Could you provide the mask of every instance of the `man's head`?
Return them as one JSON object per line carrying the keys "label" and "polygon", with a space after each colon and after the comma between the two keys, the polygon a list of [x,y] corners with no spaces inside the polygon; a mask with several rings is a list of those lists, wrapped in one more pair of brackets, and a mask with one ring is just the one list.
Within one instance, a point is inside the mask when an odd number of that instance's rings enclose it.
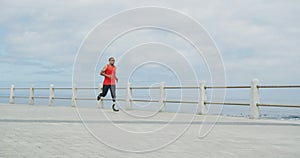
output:
{"label": "man's head", "polygon": [[112,65],[114,65],[115,61],[114,57],[110,57],[109,59],[109,63]]}

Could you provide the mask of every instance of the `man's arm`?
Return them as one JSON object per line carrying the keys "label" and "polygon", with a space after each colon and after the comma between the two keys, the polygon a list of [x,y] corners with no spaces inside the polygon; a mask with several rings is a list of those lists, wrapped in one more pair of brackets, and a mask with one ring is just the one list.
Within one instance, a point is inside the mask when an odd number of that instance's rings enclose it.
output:
{"label": "man's arm", "polygon": [[118,83],[118,78],[115,74],[115,79]]}
{"label": "man's arm", "polygon": [[100,73],[100,75],[110,78],[111,78],[111,75],[107,75],[105,72],[107,68],[107,65],[105,65],[102,69]]}

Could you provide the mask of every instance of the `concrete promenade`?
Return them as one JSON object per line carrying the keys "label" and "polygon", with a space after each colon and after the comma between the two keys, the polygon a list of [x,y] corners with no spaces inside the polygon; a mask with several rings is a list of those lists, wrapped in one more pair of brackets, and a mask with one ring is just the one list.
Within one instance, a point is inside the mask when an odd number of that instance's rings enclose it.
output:
{"label": "concrete promenade", "polygon": [[[192,114],[180,114],[164,112],[155,115],[151,112],[130,110],[131,111],[120,111],[116,113],[109,109],[86,108],[78,109],[70,107],[55,107],[41,106],[0,104],[0,158],[37,157],[49,157],[54,158],[59,157],[101,157],[116,158],[121,157],[136,158],[149,157],[153,158],[160,157],[169,158],[182,157],[225,158],[251,158],[255,157],[274,158],[296,158],[300,157],[300,121],[284,120],[249,119],[237,117],[211,116],[212,115],[204,116],[196,115],[194,118]],[[77,112],[79,112],[85,123],[83,123]]]}

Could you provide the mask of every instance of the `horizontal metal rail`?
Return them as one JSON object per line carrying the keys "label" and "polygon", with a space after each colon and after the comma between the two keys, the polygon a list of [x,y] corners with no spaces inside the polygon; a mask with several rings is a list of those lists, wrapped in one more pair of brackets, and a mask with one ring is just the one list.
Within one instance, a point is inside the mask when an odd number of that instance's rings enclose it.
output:
{"label": "horizontal metal rail", "polygon": [[280,104],[263,104],[259,103],[258,105],[257,103],[257,106],[261,106],[272,107],[287,107],[296,108],[300,108],[300,105],[294,105]]}
{"label": "horizontal metal rail", "polygon": [[[75,100],[96,100],[96,98],[75,98]],[[126,101],[126,99],[120,98],[115,99],[118,101]],[[108,101],[113,99],[104,98],[101,100],[105,100]],[[57,98],[52,98],[55,99]]]}
{"label": "horizontal metal rail", "polygon": [[117,87],[115,88],[120,90],[121,89],[125,90],[123,89],[127,89],[127,87]]}
{"label": "horizontal metal rail", "polygon": [[96,98],[77,98],[74,100],[96,100]]}
{"label": "horizontal metal rail", "polygon": [[247,88],[251,88],[251,86],[205,86],[206,89],[238,89]]}
{"label": "horizontal metal rail", "polygon": [[133,99],[129,101],[138,102],[159,102],[159,100],[151,100],[137,99]]}
{"label": "horizontal metal rail", "polygon": [[49,96],[33,96],[33,98],[44,99],[49,99]]}
{"label": "horizontal metal rail", "polygon": [[29,96],[14,96],[14,98],[29,98]]}
{"label": "horizontal metal rail", "polygon": [[24,88],[13,88],[16,90],[29,90],[31,88],[26,88],[22,87]]}
{"label": "horizontal metal rail", "polygon": [[[95,88],[81,87],[76,87],[76,89],[81,90],[97,90],[99,88]],[[71,87],[71,89],[72,89],[72,88]]]}
{"label": "horizontal metal rail", "polygon": [[[43,88],[45,87],[37,88],[32,87],[36,90],[49,90],[49,88]],[[57,89],[56,87],[55,89]]]}
{"label": "horizontal metal rail", "polygon": [[213,104],[228,105],[236,105],[247,106],[251,105],[248,103],[244,103],[230,102],[212,102],[206,101],[205,104]]}
{"label": "horizontal metal rail", "polygon": [[256,87],[261,88],[300,88],[300,85],[289,85],[275,86],[271,86],[265,85],[267,86],[260,86],[260,85]]}
{"label": "horizontal metal rail", "polygon": [[167,103],[180,103],[193,104],[199,104],[199,102],[195,101],[189,101],[175,100],[166,100],[162,102]]}
{"label": "horizontal metal rail", "polygon": [[200,87],[198,86],[187,86],[183,87],[177,86],[165,86],[164,89],[200,89]]}
{"label": "horizontal metal rail", "polygon": [[52,99],[57,99],[64,100],[62,99],[69,100],[73,98],[69,97],[55,97]]}
{"label": "horizontal metal rail", "polygon": [[137,86],[135,87],[131,87],[131,89],[159,89],[159,87],[151,87],[141,86]]}
{"label": "horizontal metal rail", "polygon": [[[72,90],[72,88],[62,87],[58,87],[60,88],[55,88],[53,89],[62,90]],[[49,88],[48,87],[48,89],[49,89]]]}
{"label": "horizontal metal rail", "polygon": [[0,88],[0,90],[8,90],[12,88],[10,88]]}

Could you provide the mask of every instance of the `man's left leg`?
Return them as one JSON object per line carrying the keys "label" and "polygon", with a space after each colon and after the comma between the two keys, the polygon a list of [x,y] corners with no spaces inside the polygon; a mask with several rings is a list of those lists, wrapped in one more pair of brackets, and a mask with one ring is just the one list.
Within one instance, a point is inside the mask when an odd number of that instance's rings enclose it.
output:
{"label": "man's left leg", "polygon": [[116,98],[116,85],[111,85],[110,88],[111,95],[113,103],[112,108],[114,111],[120,111],[116,109],[115,110]]}

